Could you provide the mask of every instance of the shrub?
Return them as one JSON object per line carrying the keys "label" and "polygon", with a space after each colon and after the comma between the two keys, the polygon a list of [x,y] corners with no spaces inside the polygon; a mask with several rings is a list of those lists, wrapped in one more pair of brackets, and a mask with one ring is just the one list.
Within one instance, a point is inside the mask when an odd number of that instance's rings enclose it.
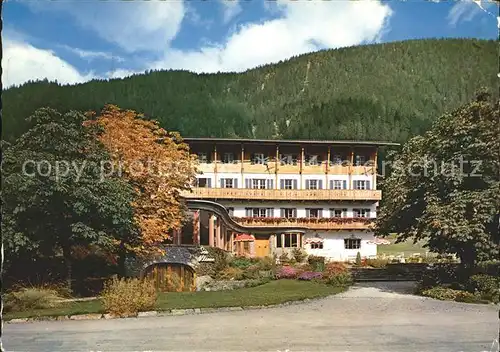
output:
{"label": "shrub", "polygon": [[302,248],[294,248],[292,251],[292,255],[296,262],[298,263],[302,263],[305,259],[308,256]]}
{"label": "shrub", "polygon": [[349,270],[344,263],[340,263],[333,262],[327,264],[323,272],[323,278],[325,282],[330,285],[344,287],[348,286],[352,284],[352,277]]}
{"label": "shrub", "polygon": [[362,261],[360,252],[358,250],[356,257],[356,266],[362,266]]}
{"label": "shrub", "polygon": [[298,280],[306,280],[304,281],[318,280],[322,278],[322,273],[320,272],[307,271],[303,272],[298,276]]}
{"label": "shrub", "polygon": [[223,270],[229,266],[229,257],[227,252],[219,248],[215,247],[204,247],[208,252],[210,257],[214,258],[213,267],[215,273],[217,273]]}
{"label": "shrub", "polygon": [[470,277],[467,286],[468,290],[475,293],[483,299],[496,303],[500,303],[500,279],[496,277],[483,274],[478,274]]}
{"label": "shrub", "polygon": [[255,266],[256,264],[259,268],[259,270],[272,270],[274,264],[275,265],[276,260],[272,257],[264,257],[262,258],[258,258],[256,261]]}
{"label": "shrub", "polygon": [[278,269],[276,276],[279,279],[294,279],[299,275],[299,271],[295,268],[290,266],[283,266]]}
{"label": "shrub", "polygon": [[312,267],[314,271],[323,271],[325,268],[325,258],[321,256],[317,256],[311,255],[308,258],[308,262],[311,267]]}
{"label": "shrub", "polygon": [[251,258],[240,257],[236,257],[229,262],[229,266],[236,268],[245,269],[249,267],[254,264],[254,260],[250,259]]}
{"label": "shrub", "polygon": [[221,271],[217,274],[217,278],[221,280],[242,280],[245,278],[244,271],[243,269],[234,267],[228,267]]}
{"label": "shrub", "polygon": [[123,278],[119,279],[115,276],[109,281],[105,285],[103,292],[101,293],[101,297],[105,311],[114,315],[122,317],[135,316],[138,312],[150,310],[154,308],[157,298],[157,292],[154,283],[154,281],[145,279],[127,279]]}
{"label": "shrub", "polygon": [[4,307],[5,311],[23,311],[37,309],[53,308],[57,306],[62,298],[58,293],[56,289],[41,286],[43,287],[23,287],[17,290],[9,292],[4,297]]}
{"label": "shrub", "polygon": [[280,264],[281,263],[288,263],[289,261],[289,257],[287,252],[283,252],[279,257]]}
{"label": "shrub", "polygon": [[469,292],[465,291],[448,288],[444,287],[437,286],[426,290],[422,291],[421,295],[428,297],[440,300],[451,300],[459,302],[473,303],[478,301],[477,297],[473,294]]}
{"label": "shrub", "polygon": [[387,259],[381,259],[377,258],[375,259],[367,259],[366,262],[367,265],[374,268],[385,268],[389,262]]}

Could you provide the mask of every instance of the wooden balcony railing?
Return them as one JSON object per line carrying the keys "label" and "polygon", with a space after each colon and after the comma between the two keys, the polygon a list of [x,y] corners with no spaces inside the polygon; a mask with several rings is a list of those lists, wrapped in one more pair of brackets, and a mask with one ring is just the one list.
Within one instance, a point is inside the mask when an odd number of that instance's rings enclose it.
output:
{"label": "wooden balcony railing", "polygon": [[250,189],[228,188],[202,188],[194,187],[191,192],[184,192],[182,196],[189,199],[230,199],[253,200],[309,200],[307,201],[321,200],[325,201],[336,200],[365,201],[367,200],[376,201],[381,200],[381,190],[294,190],[272,189]]}
{"label": "wooden balcony railing", "polygon": [[233,217],[234,220],[244,226],[267,227],[271,228],[276,227],[303,227],[315,230],[333,230],[337,229],[352,230],[370,230],[373,226],[375,219],[367,218],[268,218],[238,217]]}

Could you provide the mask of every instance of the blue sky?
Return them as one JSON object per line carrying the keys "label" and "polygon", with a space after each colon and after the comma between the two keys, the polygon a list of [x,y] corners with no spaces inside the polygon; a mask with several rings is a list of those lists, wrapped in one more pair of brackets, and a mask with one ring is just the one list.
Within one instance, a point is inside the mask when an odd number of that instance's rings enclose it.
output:
{"label": "blue sky", "polygon": [[242,71],[256,66],[281,60],[303,53],[329,48],[421,38],[464,37],[497,39],[497,6],[489,2],[381,1],[286,1],[228,0],[186,1],[178,0],[156,1],[56,1],[5,2],[3,11],[4,27],[3,85],[8,86],[32,80],[46,78],[64,83],[82,82],[90,79],[121,77],[151,69],[186,69],[197,72]]}

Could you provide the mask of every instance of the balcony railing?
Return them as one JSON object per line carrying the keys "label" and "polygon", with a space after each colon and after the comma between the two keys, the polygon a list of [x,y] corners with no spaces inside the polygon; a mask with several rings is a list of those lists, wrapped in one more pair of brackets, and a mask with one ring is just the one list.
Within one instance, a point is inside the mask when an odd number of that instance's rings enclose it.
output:
{"label": "balcony railing", "polygon": [[381,190],[295,190],[273,189],[250,189],[228,188],[206,188],[194,187],[191,192],[184,192],[181,196],[191,199],[230,199],[253,200],[306,200],[310,201],[321,200],[325,201],[334,200],[365,201],[367,200],[376,201],[381,200]]}
{"label": "balcony railing", "polygon": [[240,217],[233,217],[234,220],[244,226],[267,227],[271,228],[276,227],[303,227],[315,230],[370,230],[373,226],[375,219],[369,218],[276,218],[270,217],[266,218]]}

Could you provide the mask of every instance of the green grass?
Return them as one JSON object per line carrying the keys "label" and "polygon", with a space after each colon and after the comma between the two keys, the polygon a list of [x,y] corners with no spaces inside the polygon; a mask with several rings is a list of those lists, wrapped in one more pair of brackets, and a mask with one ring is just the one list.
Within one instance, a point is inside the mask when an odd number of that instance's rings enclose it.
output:
{"label": "green grass", "polygon": [[414,253],[419,253],[424,256],[428,249],[423,247],[426,241],[420,241],[415,244],[414,245],[413,240],[407,240],[403,242],[399,243],[394,243],[396,240],[396,234],[392,234],[386,237],[387,240],[391,241],[391,245],[378,245],[377,250],[378,254],[394,255],[398,255],[404,252],[405,256],[409,256]]}
{"label": "green grass", "polygon": [[[173,292],[160,294],[157,303],[157,310],[162,310],[196,308],[215,308],[220,307],[270,305],[310,298],[318,298],[342,292],[344,288],[329,286],[318,282],[291,280],[276,280],[256,287],[244,288],[228,291]],[[68,303],[57,308],[25,311],[23,312],[12,312],[4,314],[5,319],[36,317],[47,316],[57,316],[81,314],[104,313],[100,300],[92,300],[94,301],[76,302]]]}

